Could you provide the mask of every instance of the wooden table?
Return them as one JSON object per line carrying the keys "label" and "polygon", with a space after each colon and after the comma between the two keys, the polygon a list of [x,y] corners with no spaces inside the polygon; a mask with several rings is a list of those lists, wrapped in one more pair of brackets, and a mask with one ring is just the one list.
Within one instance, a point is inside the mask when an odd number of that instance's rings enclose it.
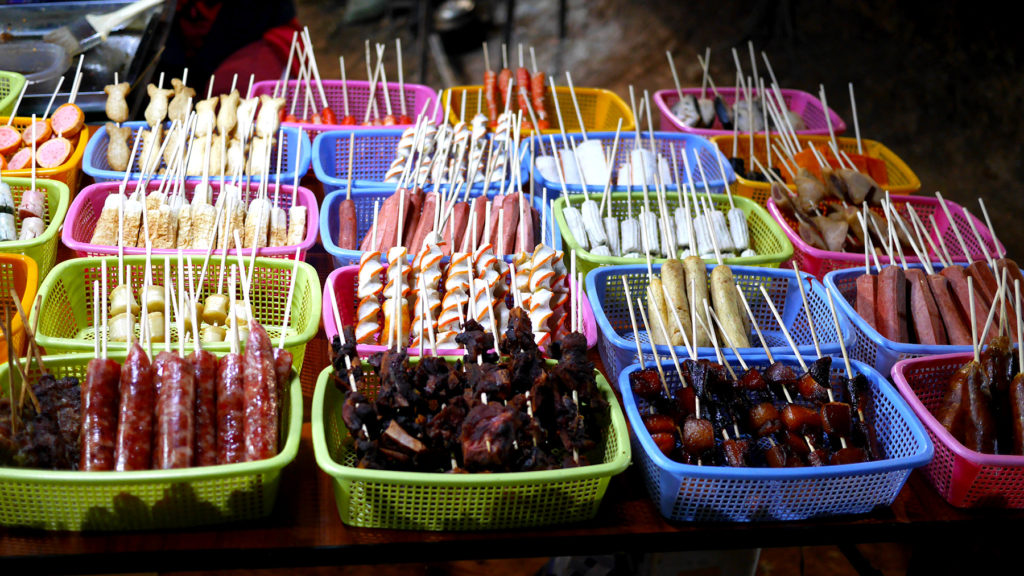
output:
{"label": "wooden table", "polygon": [[648,498],[636,466],[612,480],[597,517],[586,524],[537,529],[466,533],[439,533],[350,528],[342,524],[336,511],[330,478],[317,468],[313,454],[310,425],[306,423],[297,460],[284,470],[275,512],[266,520],[188,530],[135,533],[75,533],[0,529],[0,572],[6,574],[70,572],[93,573],[261,568],[401,562],[423,562],[498,558],[657,552],[692,550],[892,542],[943,547],[974,543],[1000,547],[1015,541],[1024,517],[1024,512],[992,511],[960,511],[946,504],[916,471],[892,507],[863,516],[781,523],[671,523],[663,519]]}

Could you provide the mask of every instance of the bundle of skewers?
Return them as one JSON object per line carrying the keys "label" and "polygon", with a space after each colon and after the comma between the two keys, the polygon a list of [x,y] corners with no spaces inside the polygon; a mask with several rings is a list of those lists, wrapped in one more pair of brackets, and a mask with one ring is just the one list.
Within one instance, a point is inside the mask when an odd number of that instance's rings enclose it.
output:
{"label": "bundle of skewers", "polygon": [[[1021,280],[1014,277],[1012,289],[1008,283],[1000,287],[998,306],[993,306],[986,318],[971,317],[972,330],[970,352],[923,357],[900,361],[891,372],[900,392],[908,398],[936,444],[935,457],[924,474],[946,500],[957,507],[992,506],[1019,508],[1024,506],[1024,498],[1016,483],[1024,463],[1024,380],[1021,369],[1024,364],[1024,326],[1019,315],[995,321],[996,310],[1012,299],[1003,310],[1021,310]],[[971,470],[972,474],[956,474],[955,469]],[[1015,339],[1018,349],[1012,350]]]}
{"label": "bundle of skewers", "polygon": [[[188,169],[199,149],[192,145],[203,137],[193,138],[199,117],[191,113],[184,121],[190,129],[183,138],[165,138],[155,155],[168,159],[167,170],[158,181],[155,162],[147,165],[146,155],[140,157],[141,166],[132,193],[127,192],[137,150],[144,136],[137,132],[120,184],[100,183],[87,188],[77,196],[71,209],[75,224],[64,229],[65,244],[84,254],[112,253],[113,249],[187,249],[210,253],[216,249],[264,249],[281,256],[284,247],[302,246],[307,249],[312,241],[308,230],[309,206],[315,206],[310,193],[305,189],[299,202],[298,171],[293,174],[291,190],[282,194],[281,178],[282,148],[285,137],[282,128],[277,137],[277,162],[272,195],[270,186],[271,150],[265,149],[259,182],[253,184],[237,170],[229,180],[224,169],[216,181],[211,176],[213,146],[202,147],[201,180],[188,181]],[[236,232],[242,236],[241,246],[236,246],[232,239]],[[298,139],[300,156],[303,138],[300,130]],[[178,124],[177,118],[171,125],[173,131]]]}
{"label": "bundle of skewers", "polygon": [[[970,219],[970,234],[959,229],[958,221],[949,216],[956,241],[948,247],[942,234],[937,236],[938,245],[918,227],[906,231],[907,242],[915,257],[913,263],[902,252],[902,246],[894,240],[881,246],[882,257],[872,249],[873,238],[868,234],[863,267],[830,272],[824,279],[829,290],[843,297],[840,303],[859,331],[855,353],[856,357],[874,361],[877,370],[888,370],[896,360],[913,356],[967,351],[972,343],[972,334],[985,334],[985,319],[991,315],[998,327],[1005,327],[1012,339],[1017,337],[1016,319],[1019,313],[1006,296],[1014,282],[1024,278],[1017,264],[1008,257],[990,225],[980,232]],[[982,250],[983,258],[973,259],[967,240],[973,240],[972,246]],[[982,231],[996,247],[994,252],[989,252]],[[979,202],[988,222],[984,201]],[[939,203],[945,210],[949,209],[944,200]],[[897,237],[890,229],[890,238]]]}
{"label": "bundle of skewers", "polygon": [[[307,167],[298,148],[303,140],[303,133],[293,128],[282,129],[280,117],[285,99],[265,95],[253,96],[253,75],[250,79],[244,98],[236,87],[239,77],[233,77],[230,93],[212,95],[213,77],[208,85],[205,99],[197,99],[196,90],[187,85],[188,70],[184,69],[182,79],[172,78],[172,88],[164,88],[163,73],[157,83],[148,85],[147,90],[150,99],[144,112],[145,122],[127,121],[129,112],[125,100],[129,85],[115,82],[105,88],[108,98],[106,109],[109,121],[88,145],[84,170],[101,181],[113,179],[111,172],[121,173],[134,163],[138,173],[149,173],[161,178],[174,176],[180,172],[191,178],[218,176],[235,179],[245,178],[263,178],[275,161],[280,165],[283,159],[286,178],[301,174]],[[132,140],[141,136],[141,146],[132,146]]]}
{"label": "bundle of skewers", "polygon": [[[370,42],[366,40],[366,81],[348,80],[344,55],[339,57],[341,80],[322,80],[307,28],[301,33],[294,33],[288,62],[281,80],[259,82],[254,89],[256,94],[268,93],[284,99],[286,103],[281,116],[282,121],[291,124],[300,124],[312,131],[343,127],[406,126],[414,123],[414,118],[425,109],[428,99],[436,99],[436,91],[425,86],[405,84],[401,40],[396,38],[397,84],[389,84],[384,57],[387,46],[375,43],[376,63],[372,62]],[[295,80],[290,80],[293,60],[298,71]],[[435,107],[433,119],[438,111]]]}
{"label": "bundle of skewers", "polygon": [[[28,84],[24,85],[11,113],[0,127],[0,170],[8,171],[8,175],[27,176],[30,171],[34,178],[37,168],[46,171],[47,175],[68,163],[81,142],[80,136],[88,139],[89,130],[85,125],[85,113],[75,104],[81,79],[82,58],[80,58],[68,101],[54,109],[54,101],[64,82],[64,77],[60,78],[41,119],[34,115],[30,118],[17,117],[17,112]],[[71,182],[76,182],[78,166],[73,166],[69,171],[75,174],[64,175]]]}
{"label": "bundle of skewers", "polygon": [[[822,117],[841,134],[846,127],[841,118],[828,108],[824,102],[803,91],[780,88],[767,55],[762,50],[761,55],[771,80],[766,89],[765,78],[759,76],[757,60],[752,42],[748,42],[751,76],[745,74],[738,51],[733,47],[732,52],[736,80],[735,87],[717,87],[710,74],[710,48],[706,48],[703,56],[697,56],[702,72],[701,88],[682,88],[671,51],[666,52],[676,89],[660,90],[654,96],[662,117],[662,129],[691,132],[708,137],[729,133],[753,133],[768,130],[777,131],[788,130],[804,134],[824,134],[827,126],[822,125]],[[776,113],[771,114],[766,110],[766,106],[775,106]]]}
{"label": "bundle of skewers", "polygon": [[[647,482],[664,515],[677,520],[735,520],[794,519],[826,514],[867,512],[876,504],[889,505],[913,467],[924,464],[929,451],[922,433],[912,437],[909,419],[891,405],[903,402],[880,382],[884,379],[871,369],[848,358],[844,344],[840,346],[846,372],[832,366],[833,357],[820,355],[809,366],[790,339],[794,357],[775,357],[766,345],[763,354],[742,354],[725,339],[735,358],[727,362],[714,331],[710,331],[718,362],[692,356],[681,362],[672,352],[672,361],[663,363],[656,355],[653,369],[644,362],[621,373],[620,386],[630,423],[636,433],[645,474],[661,476],[657,483]],[[886,490],[879,490],[877,461],[900,462],[891,477],[885,478]],[[821,468],[801,476],[797,486],[791,476],[751,468],[785,469],[795,467]],[[698,470],[709,465],[729,469],[707,477]],[[717,326],[716,314],[705,306],[703,322]],[[832,481],[842,485],[841,497],[829,489]],[[645,307],[639,297],[636,303],[642,318],[646,317]],[[838,314],[832,305],[832,322],[839,331]],[[793,489],[800,494],[797,502],[788,499]]]}

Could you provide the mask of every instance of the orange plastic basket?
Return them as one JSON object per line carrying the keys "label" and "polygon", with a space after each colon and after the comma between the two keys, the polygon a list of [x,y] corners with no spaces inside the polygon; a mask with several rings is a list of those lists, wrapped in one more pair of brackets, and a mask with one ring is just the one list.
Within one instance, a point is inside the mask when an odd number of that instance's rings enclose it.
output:
{"label": "orange plastic basket", "polygon": [[[32,258],[18,254],[0,253],[0,304],[6,312],[11,321],[12,342],[14,350],[17,356],[21,356],[24,352],[25,340],[25,331],[12,298],[12,288],[19,297],[23,311],[28,313],[35,299],[38,282],[36,262]],[[8,360],[7,342],[0,333],[0,365]]]}
{"label": "orange plastic basket", "polygon": [[[632,131],[635,127],[635,120],[627,104],[615,93],[604,89],[594,88],[574,88],[586,131],[615,131],[620,117],[623,122],[622,131]],[[448,119],[452,125],[457,124],[460,120],[469,122],[476,113],[479,97],[482,93],[483,86],[459,86],[441,92],[441,106],[447,106],[449,96],[451,100],[451,108]],[[580,132],[580,125],[568,87],[556,87],[555,92],[565,125],[565,132]],[[545,97],[545,106],[550,124],[550,129],[540,132],[544,134],[560,134],[555,106],[551,96],[551,90],[548,86]],[[465,99],[466,119],[461,118],[462,103]],[[481,102],[481,110],[486,114],[486,102]],[[524,127],[523,134],[532,134],[533,130],[528,130]]]}
{"label": "orange plastic basket", "polygon": [[[89,127],[84,125],[77,138],[77,142],[73,142],[74,146],[70,157],[60,166],[53,168],[36,168],[36,177],[60,181],[67,185],[72,197],[77,194],[83,159],[86,147],[90,137]],[[20,117],[15,117],[10,125],[21,133],[32,123],[32,118]],[[20,170],[4,170],[4,177],[22,177],[27,178],[31,177],[31,169],[22,169]],[[0,124],[7,124],[8,117],[0,117]]]}
{"label": "orange plastic basket", "polygon": [[[863,150],[862,156],[878,161],[879,172],[884,171],[884,176],[875,178],[883,189],[897,195],[914,194],[920,190],[921,183],[916,175],[901,158],[881,143],[873,140],[861,139]],[[770,183],[743,178],[738,174],[733,192],[752,199],[763,207],[767,205],[767,200],[770,195]],[[713,136],[711,140],[728,158],[733,156],[734,135]],[[740,135],[736,148],[736,157],[743,159],[746,166],[750,166],[750,135]],[[832,139],[827,136],[798,135],[797,138],[802,150],[809,144],[817,147],[828,144]],[[753,142],[754,155],[765,167],[767,158],[764,135],[754,135]],[[852,156],[858,153],[856,138],[837,137],[837,143],[840,150]],[[773,140],[773,167],[781,170],[785,174],[789,173],[776,159],[775,148],[779,140],[777,136]],[[795,192],[795,186],[789,185],[790,189]],[[876,177],[882,174],[871,174]]]}

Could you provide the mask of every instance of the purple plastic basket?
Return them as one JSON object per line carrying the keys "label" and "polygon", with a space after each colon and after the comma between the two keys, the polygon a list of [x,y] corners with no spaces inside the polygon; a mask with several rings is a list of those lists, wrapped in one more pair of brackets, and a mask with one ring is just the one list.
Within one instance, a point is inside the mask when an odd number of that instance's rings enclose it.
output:
{"label": "purple plastic basket", "polygon": [[[333,305],[327,286],[333,286],[338,302],[338,310],[343,324],[353,324],[358,303],[356,295],[359,265],[339,267],[329,275],[325,283],[322,308],[324,330],[329,343],[338,333],[333,316]],[[584,290],[578,293],[583,298],[582,315],[583,332],[587,339],[587,348],[592,348],[597,342],[598,329],[592,308]],[[380,345],[365,345],[361,344],[356,347],[360,355],[367,355],[377,352],[385,351],[388,347]],[[440,355],[465,355],[465,349],[438,349]],[[411,348],[410,355],[420,355],[417,348]],[[387,263],[383,268],[387,271]]]}
{"label": "purple plastic basket", "polygon": [[[120,182],[100,182],[87,187],[76,196],[71,205],[61,237],[65,246],[76,252],[76,257],[89,257],[118,254],[117,246],[96,245],[90,243],[95,227],[107,197],[118,192]],[[297,248],[301,260],[305,260],[306,253],[315,243],[317,238],[319,217],[316,199],[313,193],[301,185],[296,193],[298,205],[307,207],[306,233],[302,244],[280,247],[266,247],[258,249],[258,257],[293,258]],[[287,211],[291,207],[292,185],[281,185],[278,205]],[[152,256],[177,255],[178,249],[153,248]],[[146,255],[145,247],[124,247],[125,255]],[[212,202],[216,202],[220,189],[220,181],[210,180]],[[185,197],[190,202],[197,182],[185,181]],[[183,254],[205,256],[208,250],[186,249]],[[147,192],[157,189],[161,183],[157,181],[150,181],[147,186]],[[243,184],[243,189],[254,193],[260,186],[254,182],[246,188]],[[129,182],[127,189],[129,193],[135,189],[135,182]],[[242,255],[251,255],[252,249],[242,249]],[[273,202],[275,194],[271,191],[268,198]],[[236,254],[236,249],[229,249],[228,254]]]}
{"label": "purple plastic basket", "polygon": [[[822,103],[815,96],[803,91],[791,89],[782,89],[781,93],[788,109],[799,115],[803,119],[806,129],[796,130],[797,134],[814,135],[825,135],[829,133]],[[717,119],[711,129],[686,127],[671,111],[671,107],[679,100],[678,92],[673,89],[655,91],[654,101],[661,115],[660,127],[661,131],[684,132],[709,137],[725,134],[732,134],[733,130],[723,130]],[[834,133],[839,134],[845,133],[846,125],[833,108],[829,110]],[[727,104],[732,105],[736,98],[736,88],[719,88],[718,93]],[[702,90],[698,88],[683,88],[682,92],[700,99]],[[714,94],[708,89],[706,97],[713,98]]]}
{"label": "purple plastic basket", "polygon": [[[307,122],[284,122],[284,126],[297,126],[309,133],[311,138],[323,132],[340,129],[378,129],[382,126],[363,126],[362,122],[365,114],[369,98],[370,82],[355,80],[322,80],[322,86],[329,106],[339,121],[344,117],[344,93],[347,89],[349,113],[356,118],[357,125],[323,124],[315,124]],[[407,114],[413,120],[429,106],[433,113],[429,116],[439,123],[442,116],[442,108],[438,107],[435,112],[433,104],[438,96],[438,92],[428,86],[406,83],[403,87]],[[286,92],[286,113],[291,110],[292,102],[298,91],[299,100],[295,107],[295,116],[301,116],[306,92],[305,81],[301,85],[295,80],[289,80]],[[393,114],[397,120],[401,115],[401,93],[397,82],[388,82],[387,97],[391,103]],[[279,81],[261,81],[253,85],[253,95],[272,95]],[[375,98],[382,120],[387,109],[383,99],[385,94],[383,83],[379,83],[375,91]],[[313,100],[316,104],[316,112],[322,108],[322,102],[319,91],[314,83],[310,83]],[[397,124],[395,126],[406,128],[409,124]]]}

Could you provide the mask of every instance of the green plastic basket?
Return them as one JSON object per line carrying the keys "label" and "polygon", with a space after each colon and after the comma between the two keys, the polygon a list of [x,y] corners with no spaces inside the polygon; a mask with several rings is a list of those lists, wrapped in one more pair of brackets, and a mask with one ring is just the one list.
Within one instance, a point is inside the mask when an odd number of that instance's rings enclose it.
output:
{"label": "green plastic basket", "polygon": [[[276,499],[281,471],[297,455],[302,426],[302,407],[301,386],[297,376],[292,379],[287,397],[282,399],[282,449],[276,456],[261,461],[164,471],[100,472],[65,471],[0,468],[0,525],[50,530],[91,531],[96,530],[111,531],[182,528],[260,518],[271,514]],[[76,376],[82,382],[92,353],[44,357],[46,367],[55,377]],[[7,381],[7,364],[0,366],[0,380]],[[124,360],[125,352],[113,352],[110,357],[120,362]]]}
{"label": "green plastic basket", "polygon": [[9,116],[13,110],[15,104],[25,84],[25,79],[23,75],[14,72],[6,71],[0,71],[0,116]]}
{"label": "green plastic basket", "polygon": [[[628,429],[619,404],[606,380],[598,373],[596,382],[610,406],[611,423],[599,448],[604,456],[600,463],[565,470],[484,474],[448,474],[361,469],[356,467],[355,452],[341,417],[343,395],[332,382],[333,368],[328,367],[320,375],[314,395],[311,414],[314,449],[317,463],[333,480],[335,499],[342,522],[351,526],[408,530],[463,531],[523,528],[584,521],[595,517],[611,477],[625,470],[631,460]],[[375,395],[377,383],[368,369],[370,377],[360,385],[360,391],[370,397]]]}
{"label": "green plastic basket", "polygon": [[[92,282],[101,278],[101,261],[107,260],[108,291],[117,286],[117,256],[74,259],[60,263],[42,283],[38,292],[42,297],[42,305],[32,313],[32,322],[39,314],[39,329],[35,340],[51,354],[93,351],[96,331],[93,325],[93,301]],[[265,328],[276,347],[280,338],[285,304],[294,260],[256,258],[250,297],[254,316]],[[293,354],[295,371],[301,372],[305,346],[316,334],[320,320],[322,296],[318,275],[312,266],[301,261],[297,263],[295,287],[284,348]],[[216,293],[221,257],[212,257],[202,287],[197,287],[197,296],[204,301],[207,295]],[[145,256],[125,256],[124,263],[132,268],[132,283],[136,295],[144,280]],[[187,283],[189,266],[194,266],[193,277],[197,283],[204,258],[185,256],[184,261],[185,279]],[[154,259],[152,263],[153,283],[163,285],[163,258]],[[231,346],[228,341],[216,343],[203,343],[204,349],[214,352],[227,352]],[[177,286],[177,256],[170,257],[172,282]],[[177,322],[171,322],[171,342],[178,343]],[[122,342],[108,342],[108,349],[125,350],[127,345]],[[238,261],[234,258],[228,257],[228,267]],[[162,348],[163,344],[154,343],[154,349]],[[237,298],[241,299],[240,287]]]}
{"label": "green plastic basket", "polygon": [[[758,252],[758,256],[729,258],[724,259],[725,264],[768,267],[777,267],[793,256],[793,246],[780,227],[764,208],[747,198],[733,195],[734,204],[746,214],[750,237],[750,245]],[[563,240],[563,250],[567,256],[572,250],[576,250],[578,270],[585,275],[595,268],[607,265],[633,265],[646,263],[646,259],[595,255],[582,249],[570,231],[563,214],[566,201],[564,196],[553,203],[553,213]],[[612,214],[621,219],[628,215],[627,203],[631,197],[634,217],[638,216],[643,200],[642,191],[611,193]],[[724,212],[730,208],[727,196],[723,194],[711,194],[715,207]],[[568,195],[570,204],[578,207],[586,200],[583,194]],[[652,212],[660,215],[653,191],[650,195]],[[667,200],[669,210],[673,210],[678,204],[671,195]],[[665,258],[652,258],[652,263],[665,263]],[[700,198],[707,198],[702,193]]]}
{"label": "green plastic basket", "polygon": [[[36,179],[36,187],[44,192],[44,213],[43,218],[45,226],[43,233],[34,239],[0,242],[0,252],[21,254],[32,258],[37,264],[39,281],[42,281],[53,267],[56,260],[59,236],[70,204],[70,194],[67,185],[57,180]],[[31,188],[31,178],[4,177],[3,181],[10,186],[15,206],[19,206],[23,192]]]}

